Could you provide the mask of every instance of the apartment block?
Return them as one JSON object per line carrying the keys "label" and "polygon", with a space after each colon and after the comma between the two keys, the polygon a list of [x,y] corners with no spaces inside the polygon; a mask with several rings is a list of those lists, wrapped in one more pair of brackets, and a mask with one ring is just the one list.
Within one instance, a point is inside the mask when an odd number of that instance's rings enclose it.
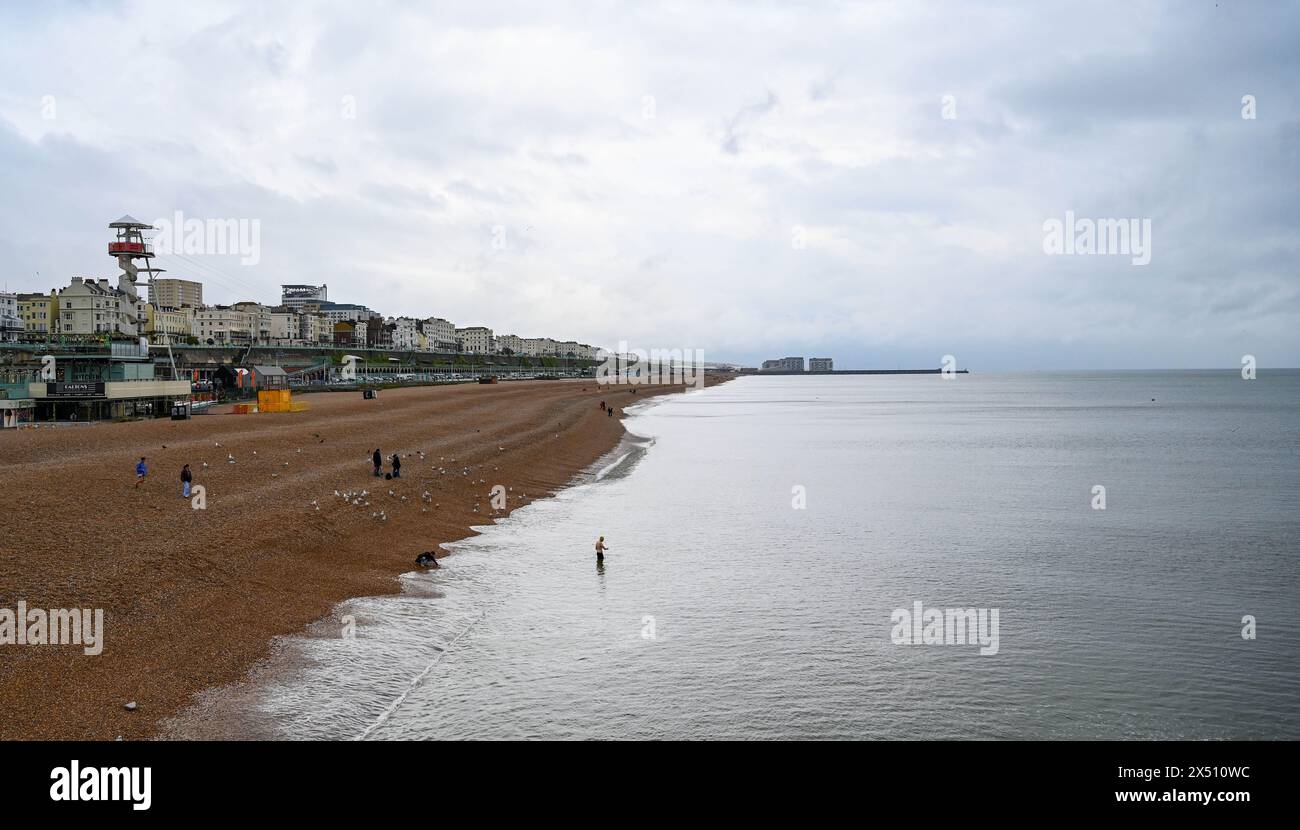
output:
{"label": "apartment block", "polygon": [[183,307],[200,308],[203,304],[203,288],[202,283],[196,281],[173,278],[157,278],[149,287],[149,300],[155,307],[176,309]]}

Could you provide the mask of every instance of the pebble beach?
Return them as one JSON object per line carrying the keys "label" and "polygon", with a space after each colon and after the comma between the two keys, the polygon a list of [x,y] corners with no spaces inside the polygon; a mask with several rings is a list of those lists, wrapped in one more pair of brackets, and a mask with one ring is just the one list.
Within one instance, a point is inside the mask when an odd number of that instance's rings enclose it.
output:
{"label": "pebble beach", "polygon": [[[398,575],[414,569],[416,555],[473,534],[472,529],[561,488],[621,441],[625,428],[599,408],[603,399],[617,410],[680,387],[600,387],[593,381],[569,380],[386,389],[371,401],[354,391],[302,395],[308,411],[278,414],[231,415],[228,407],[184,421],[158,420],[5,431],[0,437],[0,500],[8,525],[0,541],[0,606],[104,610],[103,653],[87,656],[78,645],[0,645],[0,739],[144,739],[157,736],[157,726],[204,688],[237,681],[266,655],[274,636],[300,631],[346,598],[395,592]],[[402,477],[391,481],[373,477],[370,456],[378,447],[388,467],[393,452],[401,455]],[[181,495],[180,469],[188,462],[206,501],[202,510]],[[134,466],[144,455],[150,476],[134,488]],[[493,511],[492,487],[505,487],[505,509]]]}

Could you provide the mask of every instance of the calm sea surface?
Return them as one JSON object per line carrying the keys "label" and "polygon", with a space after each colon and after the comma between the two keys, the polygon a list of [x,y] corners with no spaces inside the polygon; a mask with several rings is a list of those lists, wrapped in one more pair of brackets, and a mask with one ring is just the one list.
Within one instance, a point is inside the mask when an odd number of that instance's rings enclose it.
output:
{"label": "calm sea surface", "polygon": [[[644,440],[627,444],[584,482],[459,545],[440,571],[408,575],[402,596],[350,600],[307,636],[285,638],[270,669],[238,687],[217,690],[176,723],[175,735],[310,738],[1300,738],[1300,372],[1264,371],[1251,382],[1230,371],[939,376],[745,377],[727,385],[642,406],[628,427]],[[926,607],[999,609],[999,653],[981,657],[978,645],[895,645],[890,613],[919,601]],[[591,549],[600,534],[611,548],[601,571]],[[356,617],[356,639],[338,637],[341,616]],[[1246,614],[1257,619],[1256,640],[1241,637]],[[1105,487],[1105,510],[1093,509],[1096,485]]]}

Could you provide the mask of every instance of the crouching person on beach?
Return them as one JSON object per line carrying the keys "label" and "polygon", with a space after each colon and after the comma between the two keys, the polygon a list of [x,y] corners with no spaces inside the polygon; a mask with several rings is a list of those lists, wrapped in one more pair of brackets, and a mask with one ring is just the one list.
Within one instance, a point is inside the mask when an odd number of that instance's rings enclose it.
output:
{"label": "crouching person on beach", "polygon": [[182,469],[180,476],[182,484],[182,494],[184,498],[190,497],[192,478],[192,473],[189,464],[185,464]]}

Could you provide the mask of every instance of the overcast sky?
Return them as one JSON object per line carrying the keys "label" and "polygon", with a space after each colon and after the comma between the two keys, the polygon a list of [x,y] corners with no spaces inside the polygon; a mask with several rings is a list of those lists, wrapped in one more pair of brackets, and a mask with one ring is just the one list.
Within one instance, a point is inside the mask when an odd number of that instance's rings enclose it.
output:
{"label": "overcast sky", "polygon": [[[1248,352],[1264,367],[1300,364],[1300,6],[1272,2],[860,4],[435,3],[277,3],[5,3],[0,14],[0,286],[26,291],[67,285],[70,276],[116,277],[106,224],[121,215],[259,221],[260,262],[215,254],[159,258],[171,275],[203,280],[207,302],[277,301],[279,283],[328,283],[331,300],[364,303],[388,315],[437,316],[506,333],[655,348],[703,348],[708,359],[753,362],[783,355],[834,356],[838,367],[937,366],[945,353],[976,369],[1236,367]],[[1152,257],[1046,255],[1044,222],[1076,217],[1150,219]],[[1254,96],[1256,118],[1242,118],[1244,95]]]}

